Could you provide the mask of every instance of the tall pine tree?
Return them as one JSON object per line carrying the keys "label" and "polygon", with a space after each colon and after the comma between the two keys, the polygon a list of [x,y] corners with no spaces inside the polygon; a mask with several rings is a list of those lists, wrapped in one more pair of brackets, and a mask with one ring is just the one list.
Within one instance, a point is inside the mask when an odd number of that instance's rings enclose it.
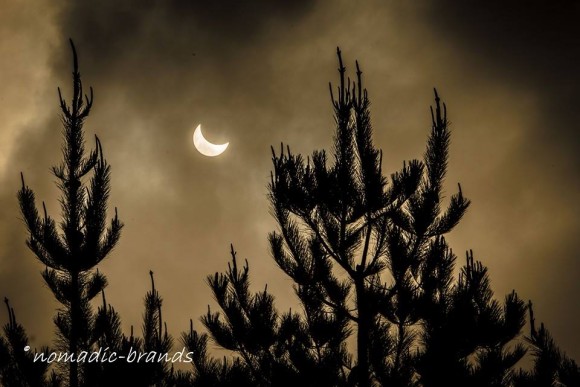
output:
{"label": "tall pine tree", "polygon": [[[51,169],[57,180],[57,185],[61,192],[61,220],[58,224],[49,214],[43,201],[42,214],[37,210],[34,193],[26,184],[22,175],[22,188],[17,192],[21,210],[29,235],[26,243],[38,259],[46,267],[42,274],[46,284],[62,306],[54,319],[57,329],[59,349],[76,355],[80,350],[89,350],[98,338],[93,335],[94,315],[90,301],[104,289],[107,283],[105,276],[95,269],[100,262],[109,255],[119,239],[122,226],[115,208],[115,215],[107,227],[107,203],[109,196],[110,168],[103,156],[101,143],[96,136],[96,148],[86,154],[83,125],[91,110],[93,102],[93,92],[91,87],[89,95],[84,95],[75,47],[71,39],[73,58],[73,92],[71,104],[67,104],[59,91],[63,128],[63,162]],[[71,387],[79,386],[79,368],[77,362],[69,362],[68,380]]]}
{"label": "tall pine tree", "polygon": [[[430,239],[450,229],[461,217],[468,204],[460,193],[453,197],[451,207],[444,216],[438,216],[441,182],[445,168],[448,135],[444,128],[433,128],[427,153],[428,166],[416,160],[406,163],[402,170],[392,175],[390,185],[382,173],[382,153],[373,146],[368,95],[362,84],[362,73],[358,65],[356,83],[347,78],[340,51],[338,51],[340,83],[336,97],[330,88],[336,124],[333,152],[330,161],[325,151],[315,152],[311,161],[283,150],[273,157],[274,171],[270,188],[271,203],[281,231],[270,234],[274,258],[280,267],[297,282],[298,287],[313,287],[317,291],[312,295],[338,316],[348,316],[356,331],[356,365],[350,377],[361,387],[371,387],[373,378],[370,355],[373,344],[380,336],[387,348],[392,345],[391,367],[402,372],[412,334],[407,327],[417,321],[419,315],[412,305],[417,296],[417,272],[422,263],[422,256]],[[384,274],[389,269],[393,278],[390,284],[385,283]],[[350,305],[343,301],[352,296],[355,302]],[[391,329],[398,331],[392,338]]]}
{"label": "tall pine tree", "polygon": [[[459,222],[469,205],[460,187],[444,207],[444,180],[447,170],[450,134],[446,107],[435,90],[435,106],[431,110],[431,129],[422,161],[414,160],[403,164],[403,169],[390,175],[390,181],[383,177],[381,152],[373,146],[368,94],[362,85],[362,73],[357,63],[356,82],[349,79],[338,50],[340,84],[336,96],[330,88],[336,124],[332,155],[320,150],[306,160],[283,146],[278,154],[272,149],[274,169],[269,187],[272,211],[280,229],[269,236],[272,256],[278,265],[294,282],[294,288],[302,307],[302,312],[277,313],[273,296],[266,291],[253,294],[249,291],[249,265],[238,265],[235,250],[231,250],[232,260],[225,272],[208,277],[208,282],[223,313],[209,311],[202,319],[217,345],[236,353],[244,379],[257,386],[388,386],[392,387],[485,386],[503,387],[563,384],[573,387],[579,378],[578,364],[561,353],[543,326],[537,330],[531,315],[532,330],[526,344],[517,341],[525,324],[526,306],[514,291],[508,294],[502,303],[495,299],[486,267],[469,251],[458,276],[454,275],[457,259],[444,238]],[[205,350],[206,337],[190,329],[190,346],[204,348],[197,362],[197,372],[208,380],[219,380],[216,363],[208,359]],[[535,365],[533,371],[525,372],[515,368],[530,347]],[[356,345],[351,349],[345,344],[351,331],[356,335]]]}

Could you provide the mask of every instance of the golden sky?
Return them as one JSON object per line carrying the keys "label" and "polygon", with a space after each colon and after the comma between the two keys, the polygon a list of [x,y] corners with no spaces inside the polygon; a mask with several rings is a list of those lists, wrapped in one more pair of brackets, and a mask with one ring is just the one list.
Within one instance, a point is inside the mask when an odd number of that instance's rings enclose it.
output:
{"label": "golden sky", "polygon": [[[479,2],[419,1],[403,6],[390,1],[257,1],[248,6],[236,1],[131,1],[67,2],[1,0],[0,30],[0,295],[9,297],[34,346],[50,343],[56,304],[39,274],[43,268],[24,244],[26,235],[16,199],[21,171],[53,217],[59,215],[58,191],[48,168],[60,161],[60,128],[57,86],[70,98],[71,55],[67,38],[75,40],[85,87],[94,86],[94,108],[85,125],[88,146],[97,133],[112,169],[111,209],[116,206],[125,225],[118,247],[100,268],[108,277],[107,299],[121,315],[126,333],[130,324],[140,330],[144,296],[150,285],[148,273],[151,268],[164,301],[164,316],[174,337],[187,329],[191,317],[199,329],[199,318],[210,306],[216,307],[204,278],[227,267],[230,242],[249,263],[255,290],[267,284],[281,310],[295,304],[290,280],[277,267],[268,252],[267,233],[276,229],[265,193],[271,168],[270,145],[289,144],[294,152],[305,154],[332,146],[333,120],[327,82],[337,80],[336,46],[340,46],[349,72],[358,58],[371,100],[376,145],[384,151],[384,172],[396,172],[405,160],[421,158],[429,131],[433,86],[446,103],[452,126],[451,158],[446,186],[450,197],[459,181],[472,204],[465,218],[447,238],[462,264],[466,248],[489,267],[493,287],[499,300],[513,289],[535,304],[537,319],[545,322],[564,351],[580,360],[580,256],[577,249],[580,226],[579,193],[580,84],[579,5],[545,5],[533,0],[521,8],[498,1]],[[206,138],[215,143],[230,142],[228,150],[220,157],[206,158],[195,151],[190,137],[201,122]],[[0,311],[0,321],[6,321],[6,311]]]}

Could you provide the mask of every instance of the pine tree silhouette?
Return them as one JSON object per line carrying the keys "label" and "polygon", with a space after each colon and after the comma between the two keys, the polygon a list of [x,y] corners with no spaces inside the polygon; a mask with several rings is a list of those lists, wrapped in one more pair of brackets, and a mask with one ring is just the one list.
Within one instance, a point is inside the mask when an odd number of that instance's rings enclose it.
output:
{"label": "pine tree silhouette", "polygon": [[[368,94],[362,85],[362,75],[358,63],[355,83],[346,77],[340,50],[338,52],[340,84],[336,100],[330,88],[337,126],[331,160],[323,150],[305,159],[282,145],[278,155],[272,148],[274,169],[269,187],[269,198],[280,230],[269,235],[271,254],[278,265],[295,283],[295,290],[304,312],[280,314],[275,308],[273,296],[267,292],[249,293],[249,264],[239,267],[233,246],[227,271],[207,278],[222,313],[209,311],[201,320],[218,346],[237,353],[241,371],[253,386],[303,385],[308,386],[492,386],[549,385],[559,377],[559,382],[575,385],[578,375],[577,364],[562,356],[545,329],[535,330],[532,317],[532,333],[529,339],[536,365],[535,370],[528,373],[515,369],[528,347],[517,341],[525,324],[527,307],[514,291],[506,296],[502,305],[495,299],[486,267],[469,251],[458,278],[454,277],[456,257],[444,238],[459,222],[470,204],[463,196],[461,188],[443,205],[443,184],[447,169],[450,135],[446,108],[435,89],[435,107],[431,109],[432,124],[423,161],[411,160],[387,180],[381,171],[382,153],[373,146]],[[208,337],[191,330],[183,339],[193,348],[201,348],[196,362],[197,376],[209,380],[207,386],[221,385],[218,376],[219,362],[208,358],[206,351]],[[349,353],[346,340],[354,330],[357,336],[354,357]]]}
{"label": "pine tree silhouette", "polygon": [[[334,140],[331,166],[325,151],[314,153],[311,161],[292,154],[288,148],[273,156],[274,170],[270,187],[270,196],[274,214],[281,230],[270,235],[274,260],[298,285],[316,289],[313,295],[337,316],[346,316],[356,328],[356,365],[350,374],[359,387],[369,387],[375,379],[386,385],[410,385],[414,377],[410,363],[412,345],[416,334],[411,327],[422,319],[417,305],[421,299],[421,290],[431,247],[444,243],[442,235],[450,231],[460,220],[469,204],[460,191],[452,196],[446,212],[441,211],[442,183],[446,172],[449,137],[445,108],[443,113],[436,93],[436,108],[424,162],[415,160],[405,163],[402,170],[391,175],[390,185],[382,173],[382,153],[373,146],[368,95],[362,84],[362,73],[357,62],[356,83],[346,78],[340,50],[338,52],[340,83],[336,100],[330,87],[337,127]],[[350,294],[356,301],[350,305],[345,302]],[[387,271],[393,278],[389,284],[384,278]]]}
{"label": "pine tree silhouette", "polygon": [[61,385],[61,380],[54,371],[49,372],[49,364],[45,362],[34,362],[35,355],[40,355],[47,359],[51,351],[49,347],[43,347],[38,351],[30,349],[27,335],[22,325],[17,322],[14,310],[9,304],[9,300],[5,298],[5,302],[8,313],[9,319],[8,323],[4,325],[3,329],[4,337],[0,337],[0,385],[7,387],[20,387],[24,386],[35,387],[57,387]]}
{"label": "pine tree silhouette", "polygon": [[[129,385],[137,387],[158,386],[172,386],[178,382],[182,383],[188,380],[188,376],[180,372],[174,372],[170,366],[172,343],[172,337],[168,334],[166,324],[162,318],[162,299],[158,291],[155,287],[153,272],[149,271],[152,289],[146,293],[144,300],[144,308],[142,330],[143,338],[134,337],[133,326],[128,337],[122,333],[120,316],[111,305],[107,303],[103,290],[103,303],[97,310],[94,326],[94,335],[98,338],[96,348],[107,349],[109,354],[115,353],[117,360],[112,362],[101,362],[87,363],[84,370],[85,378],[82,386]],[[167,353],[168,359],[162,358]]]}
{"label": "pine tree silhouette", "polygon": [[424,305],[423,330],[421,334],[422,349],[416,361],[421,385],[426,386],[436,386],[452,383],[458,385],[481,386],[504,386],[513,385],[514,367],[527,351],[521,343],[514,344],[513,340],[518,337],[525,323],[525,305],[514,291],[506,297],[503,307],[494,299],[486,268],[474,259],[471,251],[467,255],[467,264],[463,267],[458,282],[450,286],[435,299],[430,296]]}
{"label": "pine tree silhouette", "polygon": [[536,326],[531,300],[528,304],[530,323],[530,335],[526,337],[526,341],[530,344],[534,360],[533,368],[529,371],[521,371],[515,378],[514,386],[519,387],[562,386],[572,387],[575,386],[580,386],[580,368],[576,362],[561,351],[557,346],[551,335],[542,322],[538,330]]}
{"label": "pine tree silhouette", "polygon": [[[58,89],[64,129],[63,161],[61,165],[51,168],[62,194],[61,199],[62,219],[60,223],[60,232],[54,219],[49,215],[43,202],[43,216],[39,215],[35,202],[34,192],[26,185],[22,175],[22,187],[18,193],[18,197],[22,214],[29,233],[27,245],[46,268],[42,274],[46,284],[62,306],[54,320],[61,349],[75,354],[82,350],[89,350],[97,339],[94,335],[94,313],[89,302],[104,289],[107,283],[105,276],[94,269],[114,248],[120,236],[122,225],[116,214],[106,227],[107,203],[109,195],[110,168],[104,159],[100,140],[95,136],[96,148],[87,155],[84,146],[83,124],[90,112],[93,101],[92,87],[89,94],[84,96],[75,48],[71,39],[70,43],[73,54],[73,93],[71,105],[67,105]],[[77,362],[68,362],[69,368],[68,383],[73,387],[79,386],[79,368]],[[82,180],[93,172],[88,185]]]}
{"label": "pine tree silhouette", "polygon": [[[162,299],[155,287],[153,273],[154,272],[150,271],[151,285],[151,290],[145,295],[145,310],[143,318],[143,351],[149,353],[154,353],[159,355],[168,354],[172,347],[173,338],[167,333],[167,327],[162,318]],[[152,366],[147,367],[147,377],[151,384],[159,383],[165,379],[170,371],[168,362],[164,361],[151,362]]]}
{"label": "pine tree silhouette", "polygon": [[[345,341],[347,337],[346,318],[338,319],[325,313],[322,305],[306,289],[300,295],[304,309],[304,317],[291,311],[282,315],[274,308],[274,297],[266,290],[252,295],[249,291],[249,267],[247,261],[243,267],[239,267],[235,251],[231,245],[231,261],[225,274],[218,273],[208,277],[208,282],[223,313],[212,313],[209,307],[206,315],[202,317],[202,321],[217,344],[238,354],[244,363],[234,362],[232,371],[224,361],[221,366],[226,368],[219,380],[227,380],[227,375],[233,372],[241,372],[248,386],[336,386],[347,385],[343,368],[348,362]],[[192,331],[191,335],[199,337],[195,343],[188,346],[205,349],[207,338]],[[201,367],[196,364],[197,371],[200,376],[208,374],[208,360]],[[212,372],[216,367],[216,362],[209,363]]]}
{"label": "pine tree silhouette", "polygon": [[199,334],[193,327],[193,321],[190,319],[190,328],[188,332],[184,332],[181,339],[187,351],[192,353],[192,362],[193,370],[184,375],[177,375],[174,384],[201,387],[247,387],[256,386],[249,370],[241,360],[237,358],[230,362],[225,358],[221,361],[212,358],[208,353],[208,348],[209,336],[206,334]]}

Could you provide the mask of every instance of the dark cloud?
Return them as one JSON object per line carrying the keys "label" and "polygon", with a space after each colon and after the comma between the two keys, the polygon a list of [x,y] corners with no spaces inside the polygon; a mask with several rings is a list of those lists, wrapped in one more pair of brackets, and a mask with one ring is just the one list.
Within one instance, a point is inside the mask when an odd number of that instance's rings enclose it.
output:
{"label": "dark cloud", "polygon": [[75,3],[62,12],[60,23],[64,36],[71,36],[86,53],[84,57],[104,74],[110,73],[118,66],[125,70],[130,69],[130,78],[150,82],[158,77],[166,78],[176,71],[182,71],[211,62],[212,67],[220,69],[234,69],[240,66],[240,59],[252,54],[253,46],[260,42],[260,36],[285,29],[289,24],[296,23],[313,6],[314,2],[304,1],[289,2],[277,1],[259,1],[248,3],[233,1],[207,2],[193,1],[131,1],[120,4],[114,1],[105,1],[98,4],[84,3]]}
{"label": "dark cloud", "polygon": [[[540,100],[538,105],[540,121],[534,124],[534,132],[525,145],[534,147],[531,151],[547,156],[558,152],[563,162],[571,162],[574,171],[580,169],[580,157],[577,150],[580,146],[580,109],[576,106],[580,96],[580,91],[577,86],[580,82],[580,47],[577,42],[580,37],[580,3],[567,1],[559,1],[548,3],[542,1],[512,2],[492,0],[484,2],[466,1],[460,3],[448,1],[434,3],[426,12],[426,18],[432,29],[441,34],[442,38],[452,42],[465,56],[468,63],[504,83],[506,88],[522,88]],[[545,153],[542,148],[550,148]]]}
{"label": "dark cloud", "polygon": [[[580,110],[577,106],[580,96],[580,47],[577,42],[580,37],[580,3],[561,1],[548,3],[540,1],[509,2],[495,1],[438,2],[423,8],[425,19],[432,33],[443,39],[462,55],[466,71],[474,77],[480,77],[499,84],[503,90],[520,90],[524,97],[534,101],[533,105],[525,114],[525,129],[521,138],[501,167],[494,171],[495,204],[489,208],[502,209],[501,216],[493,216],[498,223],[511,224],[509,229],[501,226],[497,237],[510,240],[517,249],[510,255],[516,259],[511,263],[504,263],[500,267],[525,279],[519,289],[544,310],[548,326],[552,325],[558,337],[570,337],[580,314],[579,302],[563,302],[567,297],[578,292],[577,276],[580,271],[580,260],[573,237],[580,227],[580,208],[576,198],[580,190]],[[491,125],[496,125],[506,113],[491,111],[486,118]],[[518,130],[507,125],[504,132],[490,131],[490,135],[507,136]],[[565,348],[577,357],[578,352],[574,346],[564,344]],[[508,100],[507,109],[513,108],[520,101]],[[496,153],[489,153],[490,158],[497,157]],[[466,92],[478,94],[477,89]],[[490,103],[483,99],[479,104]]]}

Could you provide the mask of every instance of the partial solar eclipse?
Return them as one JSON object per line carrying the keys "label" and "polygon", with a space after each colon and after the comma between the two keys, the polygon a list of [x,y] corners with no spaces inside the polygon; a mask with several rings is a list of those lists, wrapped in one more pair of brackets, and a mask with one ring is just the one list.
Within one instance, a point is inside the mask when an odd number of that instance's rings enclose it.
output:
{"label": "partial solar eclipse", "polygon": [[229,142],[222,144],[214,144],[206,140],[203,136],[201,129],[201,124],[197,126],[193,135],[193,142],[196,149],[203,155],[212,157],[217,156],[221,154],[225,151],[229,144]]}

